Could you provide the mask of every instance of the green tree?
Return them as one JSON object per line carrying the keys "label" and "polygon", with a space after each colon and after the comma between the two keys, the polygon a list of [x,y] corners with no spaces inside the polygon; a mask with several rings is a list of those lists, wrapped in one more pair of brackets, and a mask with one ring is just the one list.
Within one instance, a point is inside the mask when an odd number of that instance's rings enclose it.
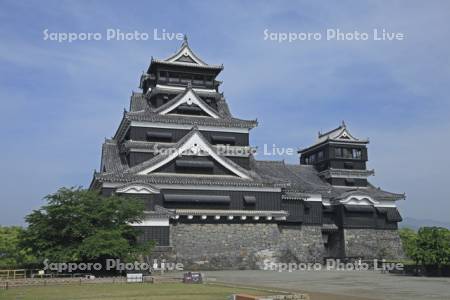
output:
{"label": "green tree", "polygon": [[29,253],[28,249],[19,249],[19,237],[23,229],[17,226],[8,227],[4,227],[0,226],[0,269],[13,268],[18,268],[23,266],[34,262],[35,258]]}
{"label": "green tree", "polygon": [[445,228],[437,227],[423,227],[419,229],[417,236],[416,245],[416,252],[414,255],[414,259],[418,262],[423,265],[432,265],[437,267],[440,272],[442,266],[450,263],[450,230]]}
{"label": "green tree", "polygon": [[144,208],[142,202],[132,198],[114,195],[109,197],[101,196],[98,191],[87,190],[79,188],[63,188],[45,197],[47,204],[27,216],[26,220],[29,226],[21,235],[21,246],[32,249],[33,253],[41,260],[46,259],[55,262],[63,262],[92,261],[107,258],[119,258],[125,260],[138,257],[149,252],[152,247],[151,243],[143,245],[137,242],[138,231],[128,224],[130,223],[142,221]]}
{"label": "green tree", "polygon": [[[409,228],[403,228],[399,230],[399,234],[402,242],[404,252],[408,258],[412,259],[416,256],[417,246],[417,233],[413,230]],[[417,265],[417,260],[416,263]]]}

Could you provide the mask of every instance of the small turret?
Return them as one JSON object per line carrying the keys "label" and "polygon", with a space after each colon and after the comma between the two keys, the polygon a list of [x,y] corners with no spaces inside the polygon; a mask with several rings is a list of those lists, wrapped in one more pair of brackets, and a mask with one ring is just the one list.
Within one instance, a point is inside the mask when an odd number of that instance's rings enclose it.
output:
{"label": "small turret", "polygon": [[187,35],[185,35],[181,46],[177,52],[168,58],[160,60],[152,58],[146,73],[141,78],[140,85],[145,95],[148,90],[153,88],[157,85],[163,85],[171,87],[186,87],[189,82],[195,88],[199,88],[208,89],[212,91],[218,91],[220,83],[216,78],[223,69],[223,65],[212,65],[207,63],[194,53],[189,45]]}
{"label": "small turret", "polygon": [[374,174],[374,170],[367,170],[366,163],[368,159],[367,148],[368,140],[355,138],[348,130],[344,120],[340,126],[330,131],[323,133],[319,132],[317,142],[309,147],[298,151],[300,154],[300,164],[313,165],[317,170],[322,178],[331,184],[337,186],[368,186],[367,177]]}

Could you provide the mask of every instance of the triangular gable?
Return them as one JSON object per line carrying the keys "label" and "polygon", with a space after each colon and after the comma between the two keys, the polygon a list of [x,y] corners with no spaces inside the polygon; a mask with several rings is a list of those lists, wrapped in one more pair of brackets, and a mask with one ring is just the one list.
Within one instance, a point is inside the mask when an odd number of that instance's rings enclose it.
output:
{"label": "triangular gable", "polygon": [[184,55],[181,56],[175,61],[179,62],[192,63],[196,63],[192,58],[191,56],[187,55],[186,56]]}
{"label": "triangular gable", "polygon": [[197,56],[196,56],[190,48],[187,41],[187,37],[185,36],[183,43],[180,49],[177,53],[170,57],[164,60],[167,62],[177,62],[190,63],[197,64],[203,66],[207,66],[207,64],[203,61]]}
{"label": "triangular gable", "polygon": [[342,122],[342,124],[338,127],[325,133],[323,133],[319,132],[318,139],[316,143],[317,144],[321,143],[327,140],[338,140],[350,142],[355,142],[368,143],[368,140],[362,140],[355,137],[349,132],[345,123],[346,122]]}
{"label": "triangular gable", "polygon": [[198,96],[194,93],[192,89],[188,88],[186,91],[159,108],[154,111],[156,112],[165,115],[171,112],[181,105],[183,104],[190,105],[196,105],[202,109],[206,114],[214,118],[219,118],[218,112],[216,112]]}
{"label": "triangular gable", "polygon": [[197,130],[195,130],[190,133],[188,138],[172,151],[168,154],[163,155],[163,153],[154,158],[156,163],[152,163],[148,166],[143,168],[136,173],[139,175],[148,175],[175,159],[180,155],[201,155],[210,156],[214,160],[232,173],[241,178],[246,179],[251,179],[245,170],[227,158],[219,155],[215,151]]}
{"label": "triangular gable", "polygon": [[341,139],[345,140],[358,141],[358,139],[357,139],[351,135],[345,127],[339,132],[340,133],[336,135],[335,139]]}
{"label": "triangular gable", "polygon": [[175,109],[170,112],[167,114],[184,115],[192,116],[201,117],[199,116],[208,117],[212,117],[207,113],[206,113],[204,109],[203,109],[199,106],[193,103],[189,105],[187,104],[182,104],[176,107]]}

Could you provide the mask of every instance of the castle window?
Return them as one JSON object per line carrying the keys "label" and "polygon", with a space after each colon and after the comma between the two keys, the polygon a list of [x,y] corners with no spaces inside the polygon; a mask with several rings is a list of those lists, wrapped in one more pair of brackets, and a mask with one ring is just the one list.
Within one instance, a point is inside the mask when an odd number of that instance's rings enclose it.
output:
{"label": "castle window", "polygon": [[314,154],[310,155],[309,159],[310,157],[310,161],[311,165],[313,163],[315,163],[316,159],[316,154]]}
{"label": "castle window", "polygon": [[355,159],[361,159],[362,153],[361,149],[352,149],[352,158]]}
{"label": "castle window", "polygon": [[335,157],[341,157],[343,156],[343,152],[342,150],[344,149],[340,148],[335,148]]}
{"label": "castle window", "polygon": [[346,148],[343,148],[343,157],[348,158],[352,158],[351,150]]}

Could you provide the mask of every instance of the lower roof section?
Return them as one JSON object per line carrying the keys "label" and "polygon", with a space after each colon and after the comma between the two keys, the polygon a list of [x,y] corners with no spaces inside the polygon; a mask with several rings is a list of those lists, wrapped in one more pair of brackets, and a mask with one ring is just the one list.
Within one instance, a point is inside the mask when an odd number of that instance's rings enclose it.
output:
{"label": "lower roof section", "polygon": [[153,185],[162,188],[171,188],[172,186],[175,188],[179,187],[183,189],[190,189],[190,187],[195,187],[200,190],[203,186],[210,190],[214,185],[217,189],[234,190],[240,190],[245,187],[254,190],[263,189],[261,190],[281,191],[281,189],[273,185],[267,184],[260,182],[251,181],[229,176],[225,176],[189,175],[173,175],[169,174],[147,175],[122,174],[121,176],[106,174],[96,174],[94,180],[98,185],[98,187],[117,187],[123,185],[124,183],[139,182]]}
{"label": "lower roof section", "polygon": [[[331,185],[322,179],[314,166],[294,164],[287,164],[282,161],[265,161],[257,160],[250,156],[249,161],[249,169],[239,170],[248,175],[248,179],[233,176],[196,174],[168,174],[162,173],[138,174],[132,171],[138,167],[129,167],[120,156],[119,146],[115,140],[107,140],[103,146],[101,172],[95,173],[91,188],[116,187],[125,184],[138,182],[153,185],[159,188],[195,189],[236,190],[255,190],[275,192],[283,192],[283,199],[303,199],[309,201],[316,200],[331,203],[342,203],[349,204],[369,201],[377,206],[395,206],[395,201],[406,198],[404,194],[391,193],[375,187],[370,184],[366,187],[340,187]],[[224,158],[229,165],[236,165]],[[148,161],[141,163],[144,167]],[[191,134],[197,131],[193,129]]]}

